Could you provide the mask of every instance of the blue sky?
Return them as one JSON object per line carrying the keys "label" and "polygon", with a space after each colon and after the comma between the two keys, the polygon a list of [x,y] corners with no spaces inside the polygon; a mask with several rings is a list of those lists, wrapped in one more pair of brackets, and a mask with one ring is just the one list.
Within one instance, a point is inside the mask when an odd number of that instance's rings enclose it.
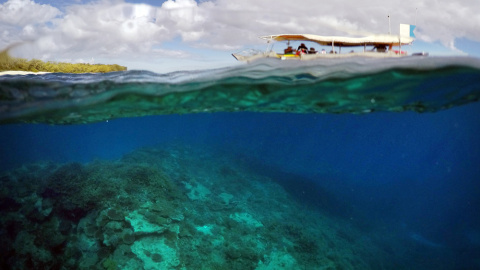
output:
{"label": "blue sky", "polygon": [[205,0],[201,1],[187,0],[148,1],[134,0],[56,0],[2,0],[0,4],[0,47],[4,48],[12,44],[20,44],[12,50],[14,56],[54,61],[101,63],[114,63],[125,65],[130,69],[144,69],[160,72],[190,69],[214,68],[238,64],[230,54],[248,48],[264,49],[266,44],[257,36],[286,33],[307,33],[323,35],[355,36],[373,34],[386,34],[388,30],[388,15],[390,15],[392,34],[398,34],[399,23],[416,24],[416,40],[413,46],[402,48],[410,52],[426,51],[433,55],[467,55],[479,57],[480,39],[480,18],[476,11],[480,10],[480,1],[456,0],[441,3],[434,0],[403,0],[399,6],[398,1],[368,0],[361,1],[341,0],[322,2],[315,0],[304,0],[302,5],[293,5],[290,1],[268,0]]}

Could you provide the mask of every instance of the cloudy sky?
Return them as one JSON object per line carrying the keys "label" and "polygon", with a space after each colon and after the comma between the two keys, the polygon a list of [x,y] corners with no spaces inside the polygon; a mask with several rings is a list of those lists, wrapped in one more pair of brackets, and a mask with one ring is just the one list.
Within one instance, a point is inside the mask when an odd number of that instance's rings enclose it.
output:
{"label": "cloudy sky", "polygon": [[230,54],[248,48],[265,48],[265,43],[257,36],[286,33],[307,33],[323,35],[344,35],[353,36],[373,34],[385,34],[389,31],[388,16],[390,14],[392,34],[398,34],[399,23],[416,24],[416,41],[407,51],[428,51],[432,55],[468,55],[480,57],[480,0],[404,0],[400,1],[372,0],[337,0],[333,1],[313,0],[294,1],[280,0],[145,0],[12,0],[0,1],[0,49],[19,43],[12,51],[14,56],[54,61],[101,63],[114,63],[126,66],[130,69],[144,69],[161,72],[190,69],[213,68],[238,64]]}

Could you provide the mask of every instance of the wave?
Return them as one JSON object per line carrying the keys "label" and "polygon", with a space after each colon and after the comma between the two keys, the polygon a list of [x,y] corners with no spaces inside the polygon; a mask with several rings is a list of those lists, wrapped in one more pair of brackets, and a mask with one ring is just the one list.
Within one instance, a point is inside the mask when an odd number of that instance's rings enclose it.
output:
{"label": "wave", "polygon": [[123,117],[132,117],[148,115],[246,111],[260,112],[319,113],[357,113],[414,111],[419,112],[433,112],[477,101],[480,96],[480,60],[476,58],[458,57],[409,57],[400,59],[377,59],[355,58],[344,60],[337,59],[305,62],[268,59],[251,64],[219,69],[192,71],[183,71],[161,74],[138,70],[100,74],[76,74],[54,73],[40,75],[0,76],[0,124],[25,122],[30,123],[73,124],[96,122]]}

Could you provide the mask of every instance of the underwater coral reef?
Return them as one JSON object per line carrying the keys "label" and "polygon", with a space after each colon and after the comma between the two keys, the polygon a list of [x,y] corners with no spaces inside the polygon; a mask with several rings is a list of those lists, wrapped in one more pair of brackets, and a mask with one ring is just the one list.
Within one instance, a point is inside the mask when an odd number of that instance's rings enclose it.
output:
{"label": "underwater coral reef", "polygon": [[0,234],[0,268],[5,269],[257,269],[381,269],[402,269],[398,255],[385,239],[361,230],[348,220],[302,204],[274,179],[260,173],[243,157],[228,153],[201,149],[180,145],[138,149],[115,161],[96,160],[86,164],[75,163],[57,164],[49,162],[26,165],[0,174]]}

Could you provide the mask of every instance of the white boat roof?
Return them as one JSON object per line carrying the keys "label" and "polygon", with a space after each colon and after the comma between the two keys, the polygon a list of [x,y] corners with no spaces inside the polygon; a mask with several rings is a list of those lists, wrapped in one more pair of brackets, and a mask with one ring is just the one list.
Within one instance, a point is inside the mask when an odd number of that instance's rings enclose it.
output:
{"label": "white boat roof", "polygon": [[310,41],[315,42],[321,45],[328,46],[339,46],[346,47],[350,46],[381,45],[393,45],[391,46],[410,45],[414,40],[414,38],[406,36],[401,37],[397,35],[375,35],[363,37],[351,38],[353,37],[331,36],[323,36],[307,34],[283,34],[279,35],[261,36],[260,38],[267,40],[282,41]]}

